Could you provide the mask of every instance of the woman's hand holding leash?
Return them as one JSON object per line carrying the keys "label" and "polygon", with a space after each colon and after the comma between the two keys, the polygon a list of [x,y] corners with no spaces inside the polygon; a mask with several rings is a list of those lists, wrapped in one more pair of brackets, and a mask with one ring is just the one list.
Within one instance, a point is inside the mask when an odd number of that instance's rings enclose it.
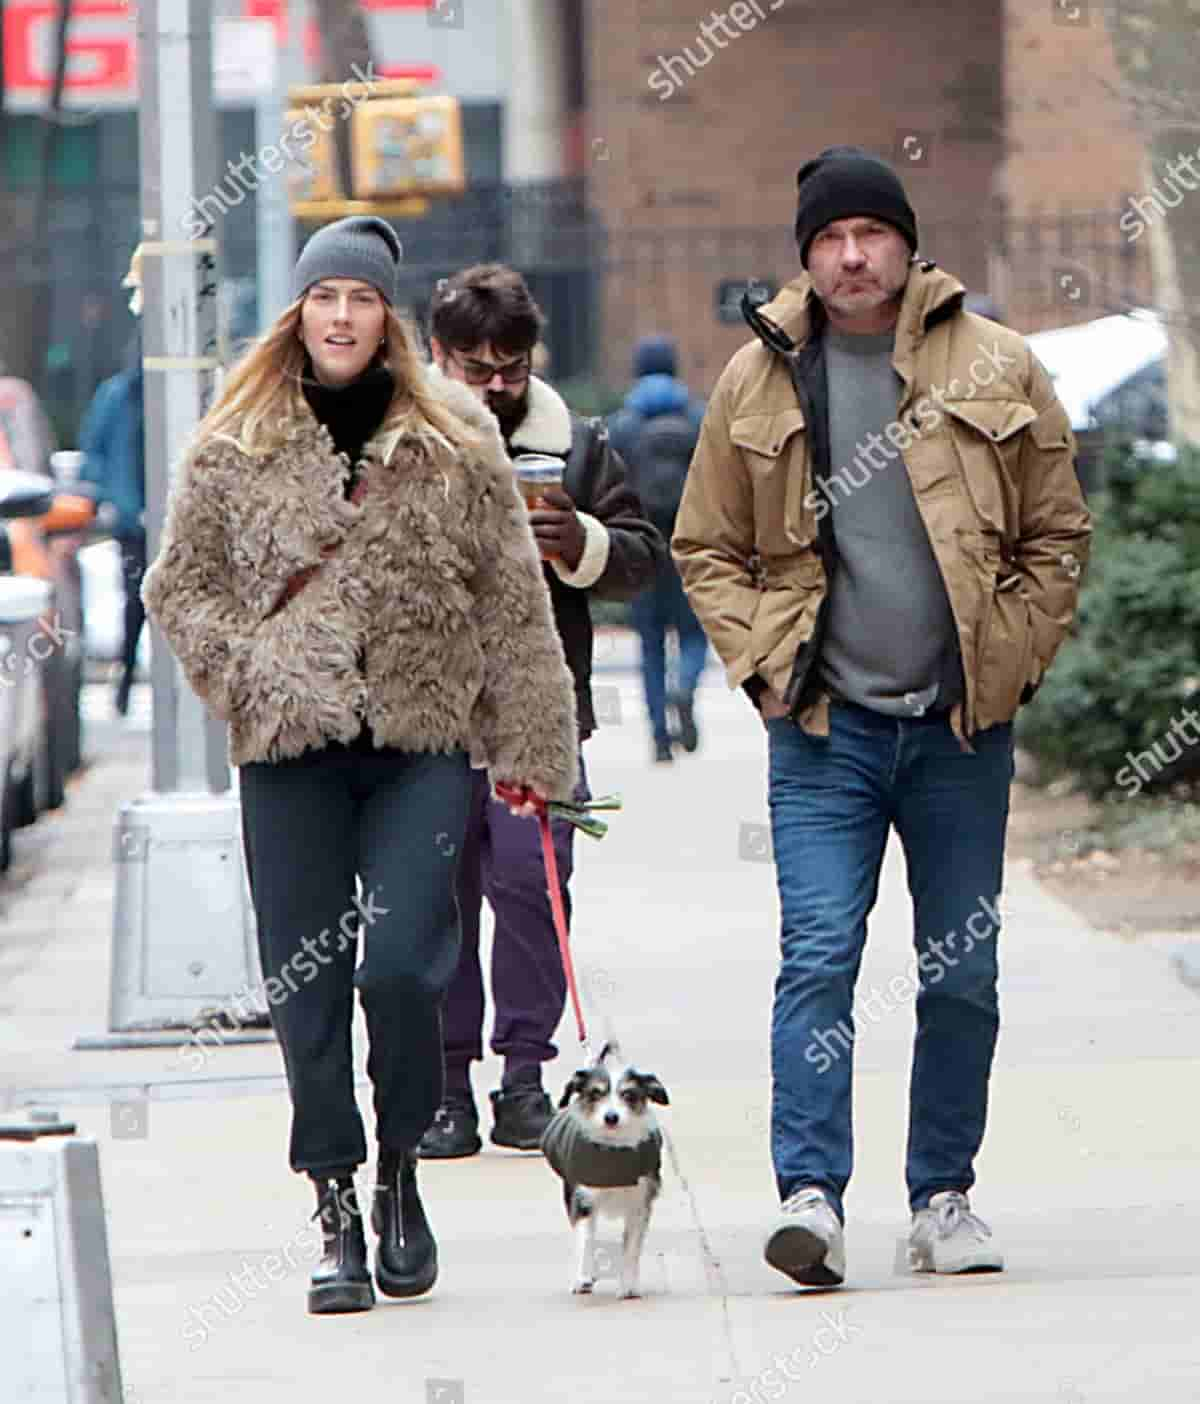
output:
{"label": "woman's hand holding leash", "polygon": [[496,798],[507,804],[512,814],[517,817],[535,817],[543,810],[548,800],[548,794],[532,785],[523,785],[512,782],[497,782],[494,788]]}

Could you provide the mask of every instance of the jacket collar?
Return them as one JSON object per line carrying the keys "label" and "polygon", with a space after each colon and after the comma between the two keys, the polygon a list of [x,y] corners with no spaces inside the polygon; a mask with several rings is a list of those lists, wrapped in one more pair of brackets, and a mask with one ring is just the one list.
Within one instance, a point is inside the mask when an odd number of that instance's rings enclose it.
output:
{"label": "jacket collar", "polygon": [[[497,446],[502,449],[495,418],[486,405],[480,402],[469,388],[443,375],[435,365],[425,365],[423,369],[428,379],[428,388],[461,420],[473,429],[495,434]],[[324,445],[334,449],[334,439],[328,428],[322,424],[305,398],[301,398],[294,411],[281,416],[281,425],[284,439],[296,448]],[[361,448],[361,456],[386,464],[390,463],[400,440],[404,436],[403,431],[386,430],[380,425]],[[434,433],[434,437],[444,443],[440,435]]]}
{"label": "jacket collar", "polygon": [[[903,358],[932,326],[958,309],[967,290],[960,281],[927,261],[913,262],[903,298],[896,328],[896,359]],[[823,321],[820,315],[814,318],[815,295],[808,273],[803,273],[780,290],[776,297],[759,310],[800,345],[808,341],[815,321]]]}
{"label": "jacket collar", "polygon": [[528,407],[527,413],[511,437],[510,446],[514,452],[527,452],[534,451],[565,456],[570,451],[572,439],[570,410],[558,392],[536,376],[531,375],[529,382]]}
{"label": "jacket collar", "polygon": [[[572,444],[571,412],[562,397],[548,384],[532,374],[529,380],[528,410],[510,440],[509,446],[512,452],[541,452],[566,456]],[[444,395],[448,386],[455,397],[454,408],[458,409],[464,395],[469,396],[476,413],[494,421],[494,417],[484,402],[478,400],[468,388],[446,376],[435,363],[430,363],[426,368],[432,382]]]}

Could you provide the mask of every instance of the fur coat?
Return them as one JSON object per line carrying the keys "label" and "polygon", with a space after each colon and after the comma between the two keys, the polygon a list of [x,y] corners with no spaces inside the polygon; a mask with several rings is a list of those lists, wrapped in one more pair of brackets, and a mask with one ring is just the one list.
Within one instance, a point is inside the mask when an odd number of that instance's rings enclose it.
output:
{"label": "fur coat", "polygon": [[[436,439],[378,432],[363,449],[368,488],[361,505],[344,498],[347,462],[305,404],[284,427],[284,446],[267,457],[249,457],[225,436],[192,446],[174,477],[159,553],[144,578],[142,596],[196,693],[215,716],[229,723],[231,763],[284,760],[333,740],[350,743],[368,723],[377,745],[416,751],[465,750],[496,779],[537,785],[555,798],[568,797],[576,780],[578,744],[572,681],[555,626],[535,541],[493,416],[465,387],[430,376],[432,391],[480,436],[482,448],[462,455]],[[291,577],[319,564],[306,587],[278,607]]]}

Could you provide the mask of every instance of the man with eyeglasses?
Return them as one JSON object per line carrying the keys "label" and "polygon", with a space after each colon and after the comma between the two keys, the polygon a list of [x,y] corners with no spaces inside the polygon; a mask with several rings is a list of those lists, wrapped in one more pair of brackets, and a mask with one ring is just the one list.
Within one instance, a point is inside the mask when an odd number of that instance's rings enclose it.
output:
{"label": "man with eyeglasses", "polygon": [[[667,545],[647,518],[601,421],[576,417],[553,388],[532,372],[532,357],[544,320],[522,276],[507,267],[491,263],[470,268],[439,284],[430,306],[430,341],[435,371],[469,385],[494,412],[510,455],[539,452],[564,459],[563,487],[548,487],[530,521],[544,560],[544,574],[568,665],[574,675],[581,741],[594,731],[596,723],[590,684],[593,640],[589,598],[629,601],[654,579]],[[486,894],[496,917],[492,961],[494,1020],[491,1047],[503,1060],[502,1088],[491,1093],[494,1144],[519,1149],[536,1150],[553,1110],[542,1085],[541,1064],[558,1056],[552,1040],[564,1009],[566,989],[547,891],[537,828],[490,797],[485,774],[479,771],[458,868],[458,898],[463,940],[461,957],[444,1004],[445,1092],[441,1108],[417,1150],[421,1158],[462,1158],[480,1151],[479,1121],[470,1081],[470,1063],[483,1057],[484,988],[478,950],[482,899]],[[552,824],[564,906],[569,919],[573,828],[557,819]],[[589,795],[581,756],[579,798]]]}

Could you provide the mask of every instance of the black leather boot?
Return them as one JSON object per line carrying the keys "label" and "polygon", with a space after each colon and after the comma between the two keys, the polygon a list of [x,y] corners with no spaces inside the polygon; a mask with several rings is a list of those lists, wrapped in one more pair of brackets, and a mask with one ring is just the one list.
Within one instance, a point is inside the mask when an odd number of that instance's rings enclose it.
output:
{"label": "black leather boot", "polygon": [[402,1298],[418,1296],[430,1290],[436,1281],[438,1270],[437,1247],[420,1199],[416,1179],[417,1157],[412,1151],[398,1152],[381,1151],[372,1214],[372,1226],[379,1238],[375,1278],[381,1292],[388,1296]]}
{"label": "black leather boot", "polygon": [[369,1310],[375,1303],[368,1264],[363,1223],[356,1201],[353,1178],[321,1179],[314,1178],[318,1201],[317,1213],[312,1217],[321,1219],[324,1241],[324,1254],[312,1274],[308,1296],[308,1311],[313,1314],[331,1314]]}

